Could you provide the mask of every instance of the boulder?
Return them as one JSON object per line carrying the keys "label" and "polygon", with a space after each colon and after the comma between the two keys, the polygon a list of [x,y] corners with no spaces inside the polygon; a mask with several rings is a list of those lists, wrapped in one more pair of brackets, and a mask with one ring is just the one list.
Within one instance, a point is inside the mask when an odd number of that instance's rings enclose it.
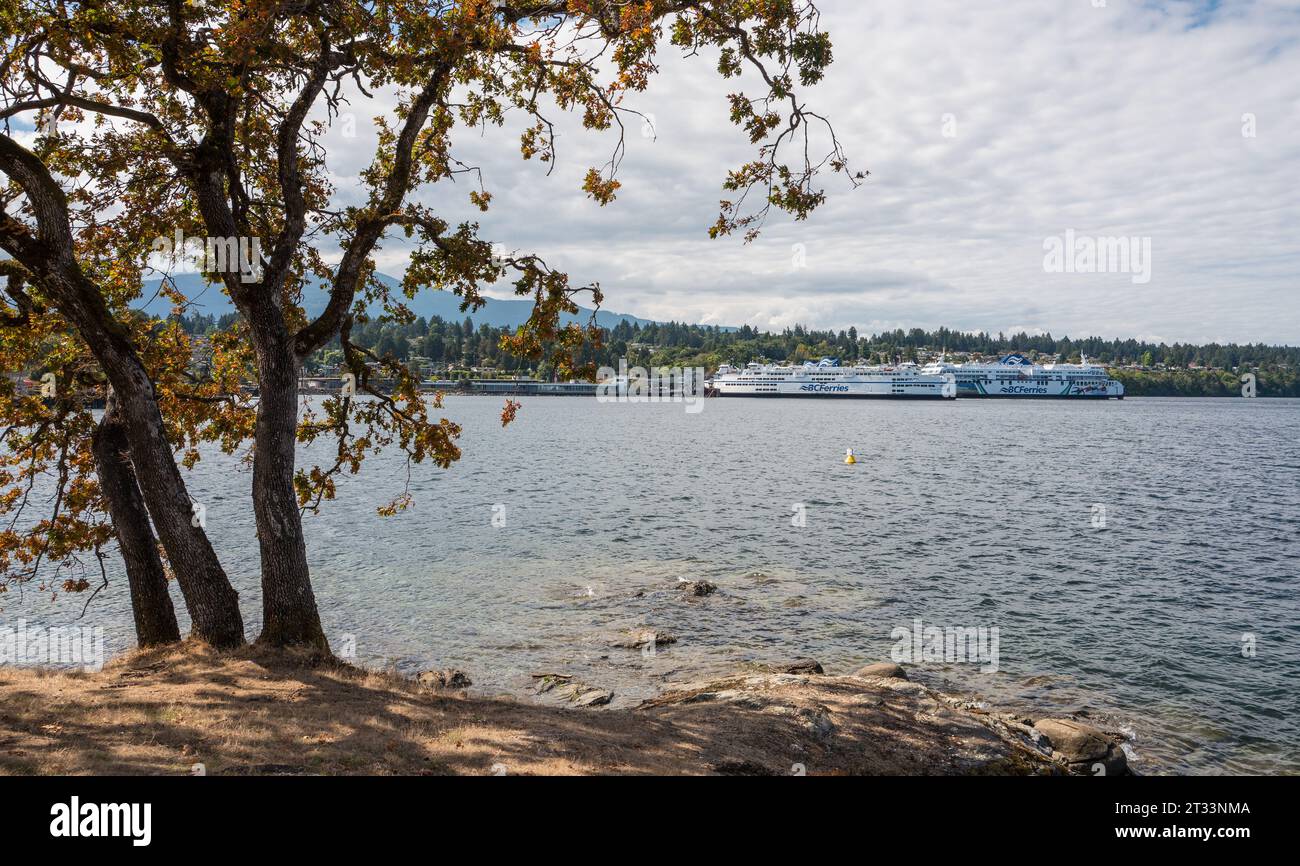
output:
{"label": "boulder", "polygon": [[614,697],[613,691],[589,685],[577,680],[571,675],[547,672],[531,674],[536,681],[535,692],[577,707],[592,707],[608,705]]}
{"label": "boulder", "polygon": [[814,675],[824,674],[823,667],[816,660],[809,658],[799,658],[788,662],[765,665],[763,669],[775,673]]}
{"label": "boulder", "polygon": [[867,665],[855,672],[854,677],[876,677],[890,679],[909,679],[902,665],[890,662]]}
{"label": "boulder", "polygon": [[538,681],[535,687],[537,694],[543,694],[550,691],[559,685],[564,685],[573,680],[572,675],[546,672],[548,673],[538,673],[532,674],[532,678]]}
{"label": "boulder", "polygon": [[571,699],[572,705],[580,707],[590,707],[608,705],[614,696],[612,691],[595,687],[575,686]]}
{"label": "boulder", "polygon": [[472,682],[468,675],[461,671],[449,668],[441,671],[433,670],[421,672],[417,676],[417,680],[420,684],[430,688],[439,689],[464,689],[472,686]]}
{"label": "boulder", "polygon": [[700,580],[698,581],[683,581],[676,584],[679,590],[688,595],[696,597],[702,597],[710,595],[717,591],[717,586],[706,580]]}
{"label": "boulder", "polygon": [[1035,723],[1034,730],[1046,738],[1054,757],[1066,763],[1072,772],[1083,775],[1126,775],[1128,771],[1126,755],[1118,742],[1098,729],[1074,720],[1064,719],[1043,719]]}

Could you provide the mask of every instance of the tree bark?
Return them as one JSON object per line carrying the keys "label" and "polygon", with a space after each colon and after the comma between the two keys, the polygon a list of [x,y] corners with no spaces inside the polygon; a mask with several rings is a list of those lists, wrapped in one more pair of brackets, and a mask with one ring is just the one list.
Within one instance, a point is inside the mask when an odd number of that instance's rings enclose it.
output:
{"label": "tree bark", "polygon": [[263,630],[257,642],[275,646],[308,645],[329,653],[310,579],[300,510],[293,484],[298,414],[298,384],[299,362],[278,309],[272,315],[260,316],[253,326],[259,371],[259,398],[254,450],[253,497],[261,561],[263,605]]}
{"label": "tree bark", "polygon": [[[159,537],[174,570],[191,619],[193,636],[220,649],[244,645],[244,629],[236,592],[229,581],[200,521],[194,515],[193,505],[168,440],[154,386],[129,341],[103,310],[103,315],[70,301],[61,312],[76,326],[98,360],[118,398],[119,415],[126,434],[139,487]],[[102,306],[102,298],[96,294],[89,304]]]}
{"label": "tree bark", "polygon": [[219,648],[237,647],[245,643],[243,622],[238,603],[238,595],[230,583],[206,535],[205,527],[195,514],[192,502],[166,437],[160,410],[150,382],[142,366],[137,363],[120,362],[105,365],[110,381],[119,397],[122,417],[140,487],[155,526],[174,570],[191,619],[193,636]]}
{"label": "tree bark", "polygon": [[129,443],[117,412],[116,399],[111,390],[104,415],[93,436],[92,444],[100,486],[106,500],[126,569],[138,644],[142,648],[180,641],[180,633],[165,574],[148,514],[129,456]]}
{"label": "tree bark", "polygon": [[175,573],[191,617],[193,636],[220,648],[243,645],[245,636],[237,597],[199,521],[192,518],[192,504],[169,443],[155,389],[125,327],[112,316],[99,285],[85,275],[77,263],[66,194],[38,158],[6,135],[0,135],[0,170],[24,189],[36,223],[36,233],[0,208],[0,246],[34,275],[60,312],[75,327],[100,364],[116,394],[140,490]]}

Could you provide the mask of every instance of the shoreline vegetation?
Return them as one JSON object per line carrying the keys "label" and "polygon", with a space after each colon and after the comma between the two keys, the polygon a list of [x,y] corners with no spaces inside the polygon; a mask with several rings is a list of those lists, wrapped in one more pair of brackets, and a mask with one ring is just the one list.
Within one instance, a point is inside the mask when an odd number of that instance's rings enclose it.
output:
{"label": "shoreline vegetation", "polygon": [[628,709],[605,708],[591,689],[561,674],[538,674],[538,698],[480,696],[465,690],[469,679],[459,671],[427,672],[414,680],[296,651],[251,646],[225,653],[190,641],[179,646],[128,653],[93,673],[60,669],[0,667],[0,774],[285,775],[1065,775],[1129,774],[1121,737],[1074,718],[1038,719],[996,711],[911,681],[900,666],[886,663],[829,675],[809,659],[709,681],[670,686],[663,694]]}
{"label": "shoreline vegetation", "polygon": [[[1155,343],[1135,340],[1073,339],[1047,335],[967,333],[943,328],[932,331],[915,329],[860,336],[856,329],[822,332],[798,326],[773,334],[746,327],[735,329],[673,323],[624,323],[601,330],[601,346],[583,346],[578,361],[613,368],[625,357],[630,367],[703,367],[710,372],[723,362],[742,365],[753,360],[796,364],[829,356],[880,363],[907,360],[921,362],[944,355],[955,362],[975,357],[995,359],[1011,352],[1022,352],[1036,360],[1079,362],[1083,357],[1104,365],[1125,386],[1126,396],[1239,397],[1242,392],[1241,373],[1255,372],[1259,397],[1300,397],[1300,347],[1262,345]],[[555,372],[546,361],[536,364],[501,350],[502,342],[515,334],[511,327],[448,321],[436,316],[407,323],[377,320],[357,324],[351,339],[378,357],[394,357],[430,379],[502,378],[527,375],[549,382]],[[202,366],[204,341],[236,324],[234,313],[219,317],[201,314],[173,318],[197,343],[196,360]],[[304,375],[335,375],[343,356],[337,340],[304,361]]]}

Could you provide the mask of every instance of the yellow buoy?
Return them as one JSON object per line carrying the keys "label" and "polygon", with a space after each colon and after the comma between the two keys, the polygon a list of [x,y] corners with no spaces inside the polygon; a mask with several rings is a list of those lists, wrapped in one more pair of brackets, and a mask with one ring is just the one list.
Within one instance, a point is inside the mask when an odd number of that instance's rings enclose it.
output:
{"label": "yellow buoy", "polygon": [[855,457],[851,448],[846,449],[846,454],[844,462],[846,464],[854,464],[857,462]]}

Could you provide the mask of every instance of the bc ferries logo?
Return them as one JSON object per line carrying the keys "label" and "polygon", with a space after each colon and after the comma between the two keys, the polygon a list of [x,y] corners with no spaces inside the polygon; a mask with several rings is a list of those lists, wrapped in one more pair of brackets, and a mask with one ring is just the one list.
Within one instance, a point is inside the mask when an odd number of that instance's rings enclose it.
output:
{"label": "bc ferries logo", "polygon": [[800,390],[806,392],[847,392],[850,390],[848,385],[842,384],[831,384],[814,383],[810,384],[805,384],[800,387]]}
{"label": "bc ferries logo", "polygon": [[[999,387],[999,393],[1008,394],[1043,395],[1050,393],[1045,386],[1029,384],[1010,384]],[[1032,362],[1022,355],[1013,353],[1001,358],[998,363],[1002,366],[1032,368]]]}

